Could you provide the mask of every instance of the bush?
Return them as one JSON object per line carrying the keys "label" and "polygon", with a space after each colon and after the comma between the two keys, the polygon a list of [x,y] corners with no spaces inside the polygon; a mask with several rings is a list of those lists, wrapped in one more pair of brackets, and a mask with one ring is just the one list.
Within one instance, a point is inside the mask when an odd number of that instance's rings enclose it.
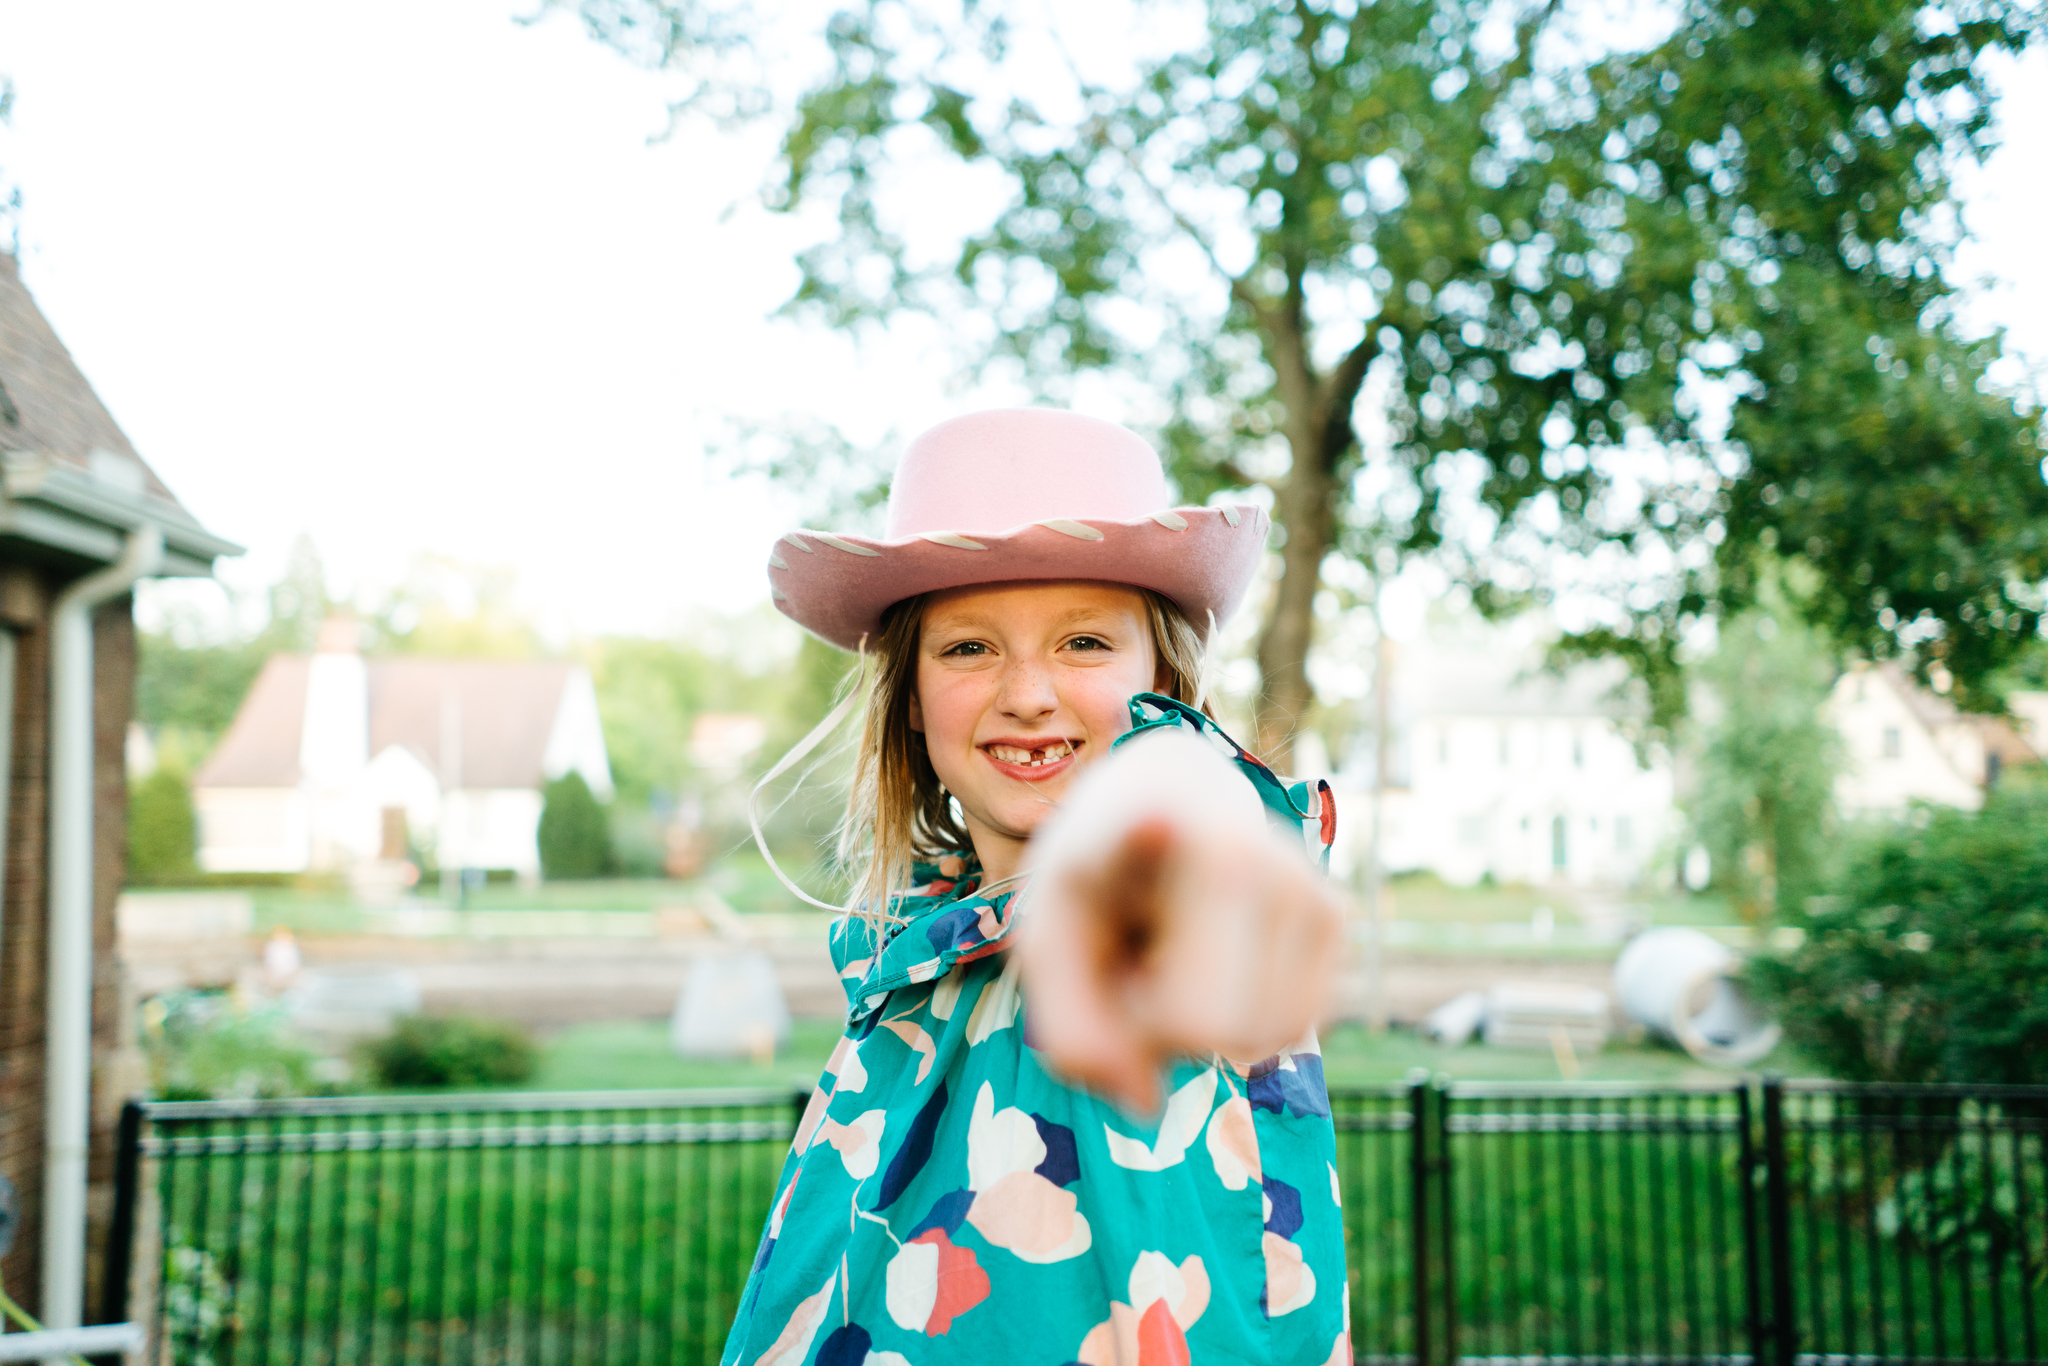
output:
{"label": "bush", "polygon": [[163,767],[131,785],[128,819],[128,874],[130,882],[149,883],[189,878],[196,873],[197,823],[192,799],[182,773]]}
{"label": "bush", "polygon": [[441,1087],[468,1088],[515,1085],[530,1079],[537,1064],[537,1047],[524,1029],[508,1021],[462,1016],[410,1016],[399,1021],[390,1034],[363,1047],[363,1063],[372,1080],[382,1086],[412,1088]]}
{"label": "bush", "polygon": [[276,1009],[246,1011],[224,992],[183,991],[152,999],[143,1010],[143,1047],[149,1066],[152,1098],[164,1100],[249,1099],[311,1095],[326,1089],[318,1082],[315,1053],[290,1038]]}
{"label": "bush", "polygon": [[551,880],[601,877],[611,873],[615,862],[607,816],[581,775],[572,771],[544,787],[544,803],[537,834],[543,876]]}
{"label": "bush", "polygon": [[1793,1043],[1827,1070],[1844,1078],[1900,1082],[2042,1082],[2048,1075],[2048,915],[2048,789],[2008,781],[1979,813],[1922,808],[1911,822],[1878,832],[1852,854],[1831,895],[1786,922],[1804,930],[1803,944],[1788,954],[1754,960],[1748,970],[1753,989],[1777,1014]]}

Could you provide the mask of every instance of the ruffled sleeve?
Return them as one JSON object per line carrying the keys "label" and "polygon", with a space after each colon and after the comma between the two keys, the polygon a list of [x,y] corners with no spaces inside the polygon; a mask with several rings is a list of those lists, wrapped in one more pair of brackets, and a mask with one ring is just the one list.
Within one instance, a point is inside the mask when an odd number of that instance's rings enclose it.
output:
{"label": "ruffled sleeve", "polygon": [[947,855],[935,863],[915,865],[916,887],[895,899],[891,910],[901,923],[848,914],[835,923],[829,936],[833,961],[848,1000],[848,1023],[857,1024],[882,1006],[889,993],[901,987],[937,980],[959,965],[1001,951],[1009,934],[1015,897],[1008,891],[989,899],[978,895],[979,867],[969,855]]}

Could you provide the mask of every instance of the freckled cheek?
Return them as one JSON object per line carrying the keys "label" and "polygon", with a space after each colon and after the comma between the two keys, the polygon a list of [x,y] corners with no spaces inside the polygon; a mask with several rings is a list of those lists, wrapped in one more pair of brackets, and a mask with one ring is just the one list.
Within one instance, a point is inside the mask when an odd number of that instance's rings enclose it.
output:
{"label": "freckled cheek", "polygon": [[987,709],[989,689],[973,679],[920,679],[919,697],[927,746],[936,766],[941,762],[941,756],[953,756],[972,748],[976,726]]}
{"label": "freckled cheek", "polygon": [[1093,743],[1084,754],[1084,760],[1096,758],[1107,752],[1110,742],[1130,729],[1128,698],[1146,688],[1142,685],[1130,686],[1105,680],[1104,685],[1092,686],[1078,695],[1072,695],[1067,699],[1071,715],[1081,722],[1082,728]]}

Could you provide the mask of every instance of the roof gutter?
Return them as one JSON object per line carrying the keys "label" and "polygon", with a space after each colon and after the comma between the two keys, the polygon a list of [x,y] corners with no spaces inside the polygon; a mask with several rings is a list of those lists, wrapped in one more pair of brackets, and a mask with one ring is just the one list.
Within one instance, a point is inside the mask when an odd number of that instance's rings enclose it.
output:
{"label": "roof gutter", "polygon": [[46,1134],[43,1207],[42,1320],[53,1331],[80,1327],[83,1305],[90,1099],[94,884],[94,674],[93,615],[98,607],[165,567],[165,538],[159,526],[145,522],[128,534],[117,561],[68,585],[58,596],[51,617],[49,824],[45,1098]]}
{"label": "roof gutter", "polygon": [[139,486],[130,487],[51,457],[21,450],[0,450],[0,537],[16,537],[103,562],[115,560],[129,535],[145,526],[155,526],[164,541],[163,572],[174,575],[210,575],[215,557],[242,553],[243,547],[205,530],[184,508]]}

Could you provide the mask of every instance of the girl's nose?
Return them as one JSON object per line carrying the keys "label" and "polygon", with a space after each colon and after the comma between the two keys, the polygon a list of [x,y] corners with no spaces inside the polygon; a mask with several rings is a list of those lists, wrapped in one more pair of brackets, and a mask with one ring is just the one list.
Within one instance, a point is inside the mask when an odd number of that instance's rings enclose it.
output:
{"label": "girl's nose", "polygon": [[1059,704],[1057,693],[1052,685],[1049,671],[1037,662],[1026,660],[1011,664],[1004,671],[997,698],[997,706],[1002,713],[1022,721],[1036,720],[1056,710]]}

